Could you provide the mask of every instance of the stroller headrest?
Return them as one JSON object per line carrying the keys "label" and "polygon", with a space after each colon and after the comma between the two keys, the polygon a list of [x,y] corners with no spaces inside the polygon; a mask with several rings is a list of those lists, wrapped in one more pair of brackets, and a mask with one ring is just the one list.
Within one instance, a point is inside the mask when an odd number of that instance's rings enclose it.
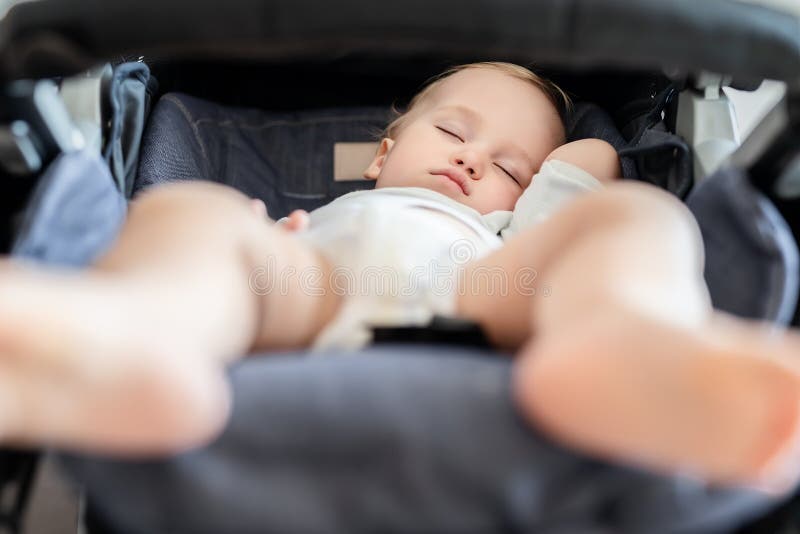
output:
{"label": "stroller headrest", "polygon": [[[193,179],[209,179],[230,185],[266,202],[271,216],[280,218],[292,209],[314,209],[344,193],[373,187],[373,182],[361,180],[356,172],[343,181],[334,179],[337,151],[348,156],[358,153],[369,155],[361,168],[365,168],[374,152],[364,149],[342,151],[342,144],[377,142],[390,117],[389,107],[348,107],[290,112],[276,112],[225,106],[179,93],[171,93],[163,96],[154,110],[142,144],[142,151],[135,191],[166,181]],[[618,149],[625,146],[626,142],[607,113],[596,105],[580,103],[568,123],[569,139],[596,137],[606,140]],[[637,178],[637,171],[633,161],[623,160],[625,177]],[[348,167],[360,168],[357,163]]]}

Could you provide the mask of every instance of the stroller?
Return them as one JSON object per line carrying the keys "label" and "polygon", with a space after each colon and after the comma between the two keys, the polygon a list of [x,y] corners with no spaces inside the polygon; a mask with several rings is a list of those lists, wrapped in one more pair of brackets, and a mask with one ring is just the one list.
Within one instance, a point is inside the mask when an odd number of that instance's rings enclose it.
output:
{"label": "stroller", "polygon": [[[0,197],[0,244],[11,254],[50,264],[83,266],[101,254],[119,232],[128,199],[144,189],[171,180],[208,179],[226,183],[265,201],[274,219],[300,207],[309,210],[369,184],[336,172],[336,157],[354,143],[368,142],[386,123],[395,97],[409,98],[426,79],[448,65],[486,59],[536,64],[579,102],[568,121],[569,138],[600,137],[620,151],[625,178],[651,182],[684,199],[698,220],[706,246],[706,278],[715,307],[740,315],[797,326],[800,171],[800,21],[784,11],[727,0],[614,0],[495,2],[490,0],[407,2],[370,6],[355,0],[330,5],[310,0],[146,1],[40,0],[16,4],[0,23],[0,76],[5,87],[0,114],[0,161],[4,175]],[[659,476],[605,463],[563,449],[517,419],[509,395],[509,363],[493,354],[474,325],[436,319],[429,327],[376,330],[374,345],[361,351],[317,359],[290,352],[246,359],[230,369],[235,408],[225,433],[210,446],[170,458],[140,462],[60,453],[59,461],[87,494],[86,526],[91,533],[232,532],[459,532],[774,532],[792,523],[793,503],[746,490],[713,488],[685,478]],[[787,82],[786,94],[742,145],[722,86],[755,89],[764,78]],[[17,490],[5,514],[11,528],[18,526],[35,460],[34,453],[5,451],[0,459],[0,484]]]}

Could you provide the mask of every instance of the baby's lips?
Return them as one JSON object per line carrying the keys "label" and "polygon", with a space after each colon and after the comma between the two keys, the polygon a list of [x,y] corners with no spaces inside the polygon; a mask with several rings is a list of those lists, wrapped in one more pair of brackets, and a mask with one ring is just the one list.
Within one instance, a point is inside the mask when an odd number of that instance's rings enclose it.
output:
{"label": "baby's lips", "polygon": [[435,175],[444,176],[451,180],[459,186],[464,194],[468,196],[470,195],[469,182],[469,178],[461,171],[457,169],[445,168],[447,169],[442,169],[431,171],[431,174]]}

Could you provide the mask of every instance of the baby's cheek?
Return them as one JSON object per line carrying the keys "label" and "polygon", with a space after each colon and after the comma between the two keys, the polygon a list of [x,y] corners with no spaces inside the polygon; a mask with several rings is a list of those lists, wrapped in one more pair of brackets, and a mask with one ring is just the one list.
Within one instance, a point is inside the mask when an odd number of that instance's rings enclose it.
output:
{"label": "baby's cheek", "polygon": [[507,211],[513,211],[516,205],[517,200],[519,199],[523,191],[524,190],[520,189],[510,196],[505,208],[502,208]]}
{"label": "baby's cheek", "polygon": [[504,206],[502,209],[509,211],[513,210],[515,206],[517,201],[523,193],[525,189],[525,185],[519,185],[515,183],[511,183],[507,189],[507,195],[504,201]]}
{"label": "baby's cheek", "polygon": [[476,208],[480,213],[485,215],[494,211],[513,211],[517,200],[522,192],[521,190],[517,192],[510,192],[508,191],[498,192],[490,198],[481,199],[479,206],[481,206]]}
{"label": "baby's cheek", "polygon": [[377,185],[379,187],[402,187],[408,185],[409,179],[404,175],[393,171],[393,169],[387,169],[379,177]]}

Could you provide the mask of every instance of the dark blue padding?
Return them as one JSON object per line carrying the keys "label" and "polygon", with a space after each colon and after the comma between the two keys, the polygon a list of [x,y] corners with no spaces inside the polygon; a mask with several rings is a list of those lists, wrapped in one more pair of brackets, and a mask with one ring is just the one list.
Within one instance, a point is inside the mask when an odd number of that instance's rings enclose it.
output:
{"label": "dark blue padding", "polygon": [[171,93],[161,98],[153,111],[143,142],[138,178],[133,193],[156,184],[178,180],[210,180],[231,186],[252,197],[264,200],[273,219],[282,217],[294,209],[312,210],[350,191],[372,188],[375,183],[367,181],[334,182],[333,177],[333,142],[361,142],[377,140],[389,117],[389,110],[382,108],[360,108],[332,109],[291,113],[270,113],[259,110],[225,107],[186,95]]}
{"label": "dark blue padding", "polygon": [[[618,152],[628,147],[629,143],[619,131],[610,115],[598,105],[587,102],[580,102],[575,104],[574,108],[566,119],[567,141],[573,141],[588,138],[595,138],[605,140],[615,148]],[[622,174],[625,179],[638,179],[638,172],[634,160],[624,157],[620,161],[622,168]]]}
{"label": "dark blue padding", "polygon": [[110,111],[110,117],[103,155],[110,167],[120,190],[125,192],[126,197],[130,197],[138,168],[138,159],[144,129],[151,105],[153,95],[157,89],[157,82],[151,76],[149,68],[144,62],[126,62],[115,67],[108,88],[108,96]]}
{"label": "dark blue padding", "polygon": [[107,165],[98,154],[84,151],[61,155],[40,178],[25,211],[11,251],[12,256],[49,265],[72,267],[82,267],[89,264],[111,245],[116,238],[124,222],[127,209],[126,201],[117,188]]}
{"label": "dark blue padding", "polygon": [[[335,182],[333,178],[333,147],[336,142],[375,142],[391,116],[390,109],[377,107],[329,109],[290,113],[228,107],[179,93],[170,93],[161,98],[154,110],[143,140],[138,177],[134,187],[134,194],[156,184],[179,180],[209,180],[229,185],[252,197],[264,200],[273,219],[282,217],[294,209],[313,210],[350,191],[372,188],[374,183],[365,181]],[[619,150],[627,145],[608,114],[594,104],[578,103],[567,121],[568,140],[596,137],[606,140]],[[636,178],[638,173],[632,160],[623,157],[623,173],[626,178]]]}

